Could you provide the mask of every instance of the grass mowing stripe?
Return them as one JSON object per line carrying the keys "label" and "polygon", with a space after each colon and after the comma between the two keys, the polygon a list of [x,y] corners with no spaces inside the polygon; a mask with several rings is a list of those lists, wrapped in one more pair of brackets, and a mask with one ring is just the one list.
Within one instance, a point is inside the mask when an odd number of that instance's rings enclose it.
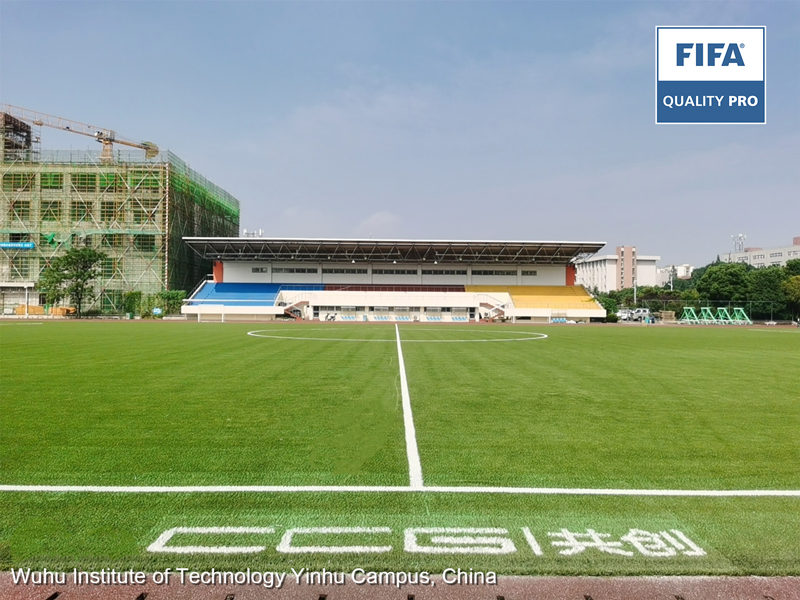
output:
{"label": "grass mowing stripe", "polygon": [[406,445],[409,468],[410,487],[416,489],[421,489],[423,485],[422,469],[417,445],[415,429],[406,374],[401,342],[398,325],[395,325],[400,378]]}

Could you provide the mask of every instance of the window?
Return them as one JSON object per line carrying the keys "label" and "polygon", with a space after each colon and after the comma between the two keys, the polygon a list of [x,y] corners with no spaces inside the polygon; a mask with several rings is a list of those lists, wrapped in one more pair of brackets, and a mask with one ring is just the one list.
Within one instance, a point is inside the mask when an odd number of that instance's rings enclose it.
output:
{"label": "window", "polygon": [[131,185],[132,189],[142,191],[157,191],[160,186],[160,174],[158,173],[146,171],[132,171],[130,177]]}
{"label": "window", "polygon": [[488,276],[516,276],[517,272],[514,270],[473,270],[471,275]]}
{"label": "window", "polygon": [[92,192],[96,191],[97,183],[97,175],[94,173],[74,173],[71,175],[72,187],[76,192]]}
{"label": "window", "polygon": [[88,219],[91,212],[91,203],[79,198],[74,198],[70,203],[70,219],[74,222],[80,222]]}
{"label": "window", "polygon": [[759,254],[757,255],[753,255],[752,259],[764,259],[765,257],[765,255],[763,254]]}
{"label": "window", "polygon": [[59,190],[63,188],[63,173],[41,173],[41,190]]}
{"label": "window", "polygon": [[103,234],[101,238],[101,246],[108,248],[119,248],[123,246],[123,234]]}
{"label": "window", "polygon": [[134,236],[134,247],[139,250],[143,252],[154,252],[156,248],[156,235],[142,234]]}
{"label": "window", "polygon": [[2,185],[4,191],[11,192],[30,191],[32,190],[35,182],[35,175],[32,173],[8,173],[3,176]]}
{"label": "window", "polygon": [[133,219],[135,223],[145,223],[154,221],[159,203],[158,200],[150,199],[140,199],[132,202],[133,208]]}
{"label": "window", "polygon": [[783,256],[783,253],[781,252],[773,252],[775,253],[770,253],[770,258],[778,258]]}
{"label": "window", "polygon": [[113,278],[118,271],[122,258],[105,258],[102,263],[101,268],[101,274],[102,278],[107,279]]}
{"label": "window", "polygon": [[101,202],[101,221],[110,222],[123,219],[122,203],[119,201],[105,200]]}
{"label": "window", "polygon": [[466,275],[468,271],[464,270],[440,269],[422,269],[422,275]]}
{"label": "window", "polygon": [[124,178],[120,175],[112,173],[101,173],[99,176],[99,184],[101,192],[110,192],[123,191],[125,188]]}
{"label": "window", "polygon": [[368,274],[368,269],[349,268],[323,268],[322,273],[325,274]]}
{"label": "window", "polygon": [[12,278],[21,279],[28,279],[30,274],[30,259],[26,256],[17,256],[10,259],[11,272]]}
{"label": "window", "polygon": [[28,233],[9,233],[9,241],[16,243],[22,242],[26,242],[30,241],[30,237]]}
{"label": "window", "polygon": [[306,268],[284,267],[273,267],[273,274],[278,273],[287,273],[310,274],[316,274],[319,272],[318,268]]}
{"label": "window", "polygon": [[522,270],[521,274],[523,275],[521,276],[537,276],[537,271],[535,270]]}
{"label": "window", "polygon": [[373,275],[418,275],[418,269],[373,269],[372,272]]}
{"label": "window", "polygon": [[267,267],[252,267],[251,270],[252,273],[267,273],[269,272],[269,268]]}
{"label": "window", "polygon": [[11,202],[9,206],[9,218],[25,221],[30,219],[30,200],[26,199],[18,199]]}
{"label": "window", "polygon": [[61,211],[61,201],[43,201],[41,205],[41,219],[44,221],[60,221],[62,216]]}

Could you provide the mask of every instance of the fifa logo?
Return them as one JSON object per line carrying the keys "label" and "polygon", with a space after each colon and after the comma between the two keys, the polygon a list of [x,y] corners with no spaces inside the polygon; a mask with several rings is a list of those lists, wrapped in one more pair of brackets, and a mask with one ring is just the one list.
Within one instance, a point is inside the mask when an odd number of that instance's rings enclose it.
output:
{"label": "fifa logo", "polygon": [[[699,43],[695,44],[691,43],[677,43],[677,66],[682,67],[686,58],[690,58],[694,54],[696,66],[716,66],[716,60],[722,56],[722,50],[726,45],[718,43],[712,43],[708,44],[706,61],[704,64],[704,43]],[[721,65],[723,67],[733,64],[744,67],[745,65],[738,44],[732,43],[727,46]]]}
{"label": "fifa logo", "polygon": [[656,124],[766,124],[766,27],[747,27],[656,27]]}

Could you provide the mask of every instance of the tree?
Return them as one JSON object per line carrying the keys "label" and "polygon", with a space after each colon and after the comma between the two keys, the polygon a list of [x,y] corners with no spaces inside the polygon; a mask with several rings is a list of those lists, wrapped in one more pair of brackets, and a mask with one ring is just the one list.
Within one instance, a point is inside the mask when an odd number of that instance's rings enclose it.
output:
{"label": "tree", "polygon": [[619,309],[617,301],[609,296],[605,295],[595,294],[595,298],[607,312],[607,314],[615,314]]}
{"label": "tree", "polygon": [[609,296],[615,300],[618,304],[620,306],[632,307],[634,305],[633,300],[634,291],[633,288],[622,288],[624,289],[609,292]]}
{"label": "tree", "polygon": [[697,310],[700,309],[701,299],[699,294],[696,289],[690,289],[692,290],[687,290],[681,293],[680,298],[680,302],[682,305],[682,307],[689,307],[693,308]]}
{"label": "tree", "polygon": [[786,273],[787,277],[792,277],[800,275],[800,259],[792,259],[788,260],[784,268]]}
{"label": "tree", "polygon": [[55,304],[68,296],[75,306],[77,319],[82,316],[82,307],[84,302],[94,297],[92,282],[100,275],[100,265],[106,255],[91,248],[73,248],[54,260],[43,272],[38,285],[39,289],[46,294],[48,303]]}
{"label": "tree", "polygon": [[794,314],[800,313],[800,275],[795,275],[785,280],[782,285],[787,302],[793,309]]}
{"label": "tree", "polygon": [[708,266],[697,284],[696,289],[704,301],[719,302],[745,302],[747,294],[748,272],[752,267],[742,263],[721,263]]}
{"label": "tree", "polygon": [[753,313],[772,317],[775,312],[781,318],[785,316],[786,298],[782,285],[786,278],[784,268],[777,266],[772,266],[751,271],[747,275],[747,292],[748,300],[754,303]]}

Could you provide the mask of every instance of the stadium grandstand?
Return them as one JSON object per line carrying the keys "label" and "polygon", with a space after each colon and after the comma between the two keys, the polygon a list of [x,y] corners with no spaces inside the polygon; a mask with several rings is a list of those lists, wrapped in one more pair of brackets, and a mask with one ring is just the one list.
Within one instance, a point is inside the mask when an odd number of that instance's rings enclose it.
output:
{"label": "stadium grandstand", "polygon": [[592,318],[605,318],[605,311],[584,287],[575,284],[575,261],[594,254],[605,245],[599,242],[465,241],[313,239],[187,237],[184,242],[203,259],[213,262],[213,273],[194,290],[181,309],[185,315],[196,315],[198,321],[298,319],[326,321],[469,322],[484,320],[550,322],[587,322]]}

